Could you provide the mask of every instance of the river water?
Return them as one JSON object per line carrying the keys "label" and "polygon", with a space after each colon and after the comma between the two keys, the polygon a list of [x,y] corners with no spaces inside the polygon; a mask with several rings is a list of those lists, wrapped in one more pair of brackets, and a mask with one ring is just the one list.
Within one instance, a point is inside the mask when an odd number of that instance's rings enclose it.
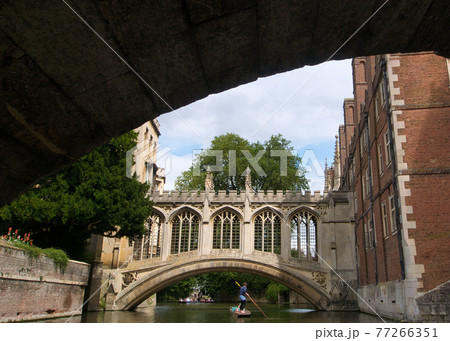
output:
{"label": "river water", "polygon": [[306,309],[302,309],[295,305],[283,304],[257,304],[269,318],[265,318],[254,305],[249,302],[246,308],[252,312],[251,317],[243,318],[237,318],[234,314],[230,313],[229,309],[232,303],[158,303],[155,307],[139,308],[134,311],[112,311],[89,313],[83,316],[74,316],[68,321],[68,318],[62,318],[45,321],[46,322],[76,322],[97,323],[318,323],[322,322],[327,323],[379,323],[383,321],[377,316],[356,312],[333,312],[317,311]]}

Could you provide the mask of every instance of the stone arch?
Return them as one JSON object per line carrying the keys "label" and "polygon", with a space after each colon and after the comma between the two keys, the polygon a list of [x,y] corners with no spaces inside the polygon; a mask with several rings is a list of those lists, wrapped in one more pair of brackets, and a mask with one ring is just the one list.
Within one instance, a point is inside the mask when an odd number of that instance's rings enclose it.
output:
{"label": "stone arch", "polygon": [[133,310],[141,303],[153,294],[178,281],[202,274],[211,272],[232,271],[249,273],[265,277],[276,281],[295,291],[304,297],[319,310],[329,310],[332,297],[318,284],[299,273],[295,273],[292,269],[286,268],[282,268],[258,261],[237,259],[212,258],[175,264],[155,270],[139,279],[118,294],[114,303],[116,309],[121,310]]}
{"label": "stone arch", "polygon": [[163,210],[156,206],[152,206],[152,213],[155,213],[159,215],[163,218],[163,222],[166,223],[168,222],[168,217],[164,210]]}
{"label": "stone arch", "polygon": [[201,222],[203,220],[203,216],[201,211],[194,207],[192,206],[184,205],[177,208],[169,214],[169,215],[166,221],[169,223],[171,223],[174,217],[180,213],[181,211],[188,210],[195,214],[197,214],[199,217]]}
{"label": "stone arch", "polygon": [[284,214],[271,206],[265,206],[264,208],[257,211],[252,215],[252,223],[254,231],[254,235],[253,246],[254,250],[259,251],[268,252],[276,254],[281,254],[282,243],[281,241],[283,221],[285,223]]}
{"label": "stone arch", "polygon": [[212,228],[212,249],[241,249],[242,245],[242,228],[244,220],[242,214],[236,209],[228,205],[222,207],[214,212],[211,216],[210,221],[210,225]]}
{"label": "stone arch", "polygon": [[287,215],[288,219],[287,221],[290,222],[290,221],[295,214],[300,211],[307,211],[312,214],[315,215],[318,220],[321,221],[323,220],[321,214],[313,209],[311,207],[302,205],[302,206],[297,207],[290,211]]}
{"label": "stone arch", "polygon": [[256,210],[252,215],[251,220],[253,222],[256,216],[260,214],[262,212],[266,210],[269,210],[278,215],[279,215],[282,220],[285,220],[285,215],[282,211],[271,205],[264,205]]}
{"label": "stone arch", "polygon": [[[364,60],[360,60],[357,65],[358,68],[361,69],[362,67],[363,72],[359,72],[360,76],[361,74],[362,79],[358,80],[364,83],[367,83],[367,77],[366,62]],[[362,70],[358,70],[360,71]]]}
{"label": "stone arch", "polygon": [[162,237],[165,221],[165,215],[158,210],[153,209],[150,215],[147,219],[145,225],[145,232],[142,236],[136,237],[132,239],[133,255],[133,260],[137,261],[140,260],[158,257],[162,256],[161,255],[162,241]]}
{"label": "stone arch", "polygon": [[[300,258],[318,261],[318,228],[320,220],[319,214],[309,207],[302,206],[290,213],[288,222],[291,229],[291,241],[290,245],[291,251],[291,257],[296,258]],[[296,253],[293,252],[295,249]]]}
{"label": "stone arch", "polygon": [[178,254],[184,252],[199,250],[201,236],[202,214],[194,208],[190,206],[183,206],[171,213],[168,221],[170,228],[170,254]]}
{"label": "stone arch", "polygon": [[212,222],[216,215],[217,215],[226,210],[228,210],[232,211],[239,216],[239,217],[243,222],[244,217],[243,212],[237,208],[230,205],[224,205],[219,208],[213,211],[210,216],[211,217],[210,220]]}

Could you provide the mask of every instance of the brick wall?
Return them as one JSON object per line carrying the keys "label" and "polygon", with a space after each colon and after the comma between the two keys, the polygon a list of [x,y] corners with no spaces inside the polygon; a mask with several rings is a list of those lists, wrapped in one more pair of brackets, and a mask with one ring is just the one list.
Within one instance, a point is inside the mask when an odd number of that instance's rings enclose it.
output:
{"label": "brick wall", "polygon": [[82,313],[80,309],[83,302],[85,288],[88,282],[90,266],[85,263],[70,261],[66,269],[62,270],[57,267],[50,258],[43,256],[36,258],[29,257],[24,251],[10,246],[0,245],[0,322],[18,321],[66,316]]}
{"label": "brick wall", "polygon": [[[355,192],[356,202],[355,228],[358,248],[359,291],[365,299],[370,300],[378,311],[389,316],[414,320],[420,318],[420,309],[425,308],[424,317],[430,309],[436,312],[436,302],[416,304],[414,301],[450,280],[450,232],[448,225],[450,218],[449,200],[450,166],[450,84],[447,60],[432,53],[425,53],[399,54],[354,58],[353,65],[355,117],[355,134],[348,149],[349,159],[345,160],[345,171],[343,175],[348,189]],[[384,57],[387,62],[388,94],[392,122],[390,134],[387,107],[383,100],[383,76],[380,63]],[[368,225],[373,216],[376,244],[367,246],[364,224]],[[390,215],[391,199],[395,197],[397,191],[399,221],[397,230],[392,228],[395,221]],[[367,193],[366,170],[372,166],[372,193]],[[366,128],[362,107],[368,111],[369,147],[363,134]],[[390,143],[395,147],[389,165],[386,138],[389,134],[393,138]],[[383,223],[382,206],[387,210],[386,230]],[[402,281],[401,261],[404,265],[405,276]],[[387,289],[390,293],[389,301],[384,295]],[[383,306],[387,301],[392,302],[392,307]],[[369,149],[371,162],[367,158]]]}
{"label": "brick wall", "polygon": [[393,83],[399,90],[399,94],[395,95],[395,100],[403,100],[405,105],[399,105],[394,109],[401,110],[400,118],[404,124],[404,128],[399,130],[399,134],[405,136],[406,142],[402,143],[402,148],[404,152],[403,161],[407,165],[407,169],[402,170],[402,174],[409,175],[409,181],[405,183],[405,188],[410,191],[410,195],[405,198],[406,205],[412,207],[412,212],[406,215],[407,220],[415,223],[416,228],[408,231],[409,237],[415,241],[416,249],[415,263],[424,265],[420,291],[425,292],[431,290],[450,279],[450,232],[448,225],[450,218],[449,200],[450,176],[450,135],[448,131],[450,127],[450,85],[446,59],[431,53],[420,53],[394,56],[400,60],[400,67],[394,68],[394,72],[398,75],[398,81]]}

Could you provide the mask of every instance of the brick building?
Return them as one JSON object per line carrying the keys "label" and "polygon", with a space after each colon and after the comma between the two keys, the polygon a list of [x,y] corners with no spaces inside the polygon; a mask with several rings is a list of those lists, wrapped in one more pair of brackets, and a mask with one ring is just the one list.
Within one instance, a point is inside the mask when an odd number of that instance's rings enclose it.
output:
{"label": "brick building", "polygon": [[339,128],[338,158],[335,162],[333,172],[340,175],[339,182],[340,189],[354,192],[356,252],[357,256],[360,303],[361,311],[373,312],[369,306],[384,316],[413,320],[448,320],[450,316],[449,294],[450,290],[450,199],[450,88],[450,78],[449,61],[432,53],[396,54],[355,58],[353,62],[354,98],[344,100],[344,125]]}

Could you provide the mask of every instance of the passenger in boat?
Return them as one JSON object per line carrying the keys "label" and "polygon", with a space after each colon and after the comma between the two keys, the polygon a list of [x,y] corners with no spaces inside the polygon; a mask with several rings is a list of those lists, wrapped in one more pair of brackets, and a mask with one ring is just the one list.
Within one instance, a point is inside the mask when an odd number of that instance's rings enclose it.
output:
{"label": "passenger in boat", "polygon": [[245,311],[246,300],[247,290],[247,283],[243,283],[243,286],[241,286],[239,296],[240,300],[239,311]]}

